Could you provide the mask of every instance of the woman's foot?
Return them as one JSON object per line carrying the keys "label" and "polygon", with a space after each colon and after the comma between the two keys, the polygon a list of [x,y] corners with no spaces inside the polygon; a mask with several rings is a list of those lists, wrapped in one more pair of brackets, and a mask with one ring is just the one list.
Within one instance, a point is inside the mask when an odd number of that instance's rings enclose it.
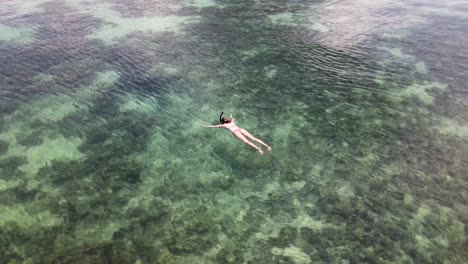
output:
{"label": "woman's foot", "polygon": [[259,153],[263,155],[264,154],[261,148],[258,148]]}
{"label": "woman's foot", "polygon": [[267,150],[270,151],[272,151],[272,148],[269,146],[267,146]]}

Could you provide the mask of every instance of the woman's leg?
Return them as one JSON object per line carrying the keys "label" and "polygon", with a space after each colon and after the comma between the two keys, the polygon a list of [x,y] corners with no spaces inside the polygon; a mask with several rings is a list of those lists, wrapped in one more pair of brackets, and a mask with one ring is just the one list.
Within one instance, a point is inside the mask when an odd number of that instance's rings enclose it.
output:
{"label": "woman's leg", "polygon": [[245,129],[241,129],[242,134],[248,137],[252,140],[257,142],[265,146],[270,151],[272,150],[270,146],[265,143],[261,140],[257,138],[252,135],[247,131]]}
{"label": "woman's leg", "polygon": [[240,132],[242,131],[237,131],[233,133],[235,136],[245,143],[254,148],[260,152],[260,154],[263,154],[263,151],[258,147],[254,144],[245,138],[245,136]]}

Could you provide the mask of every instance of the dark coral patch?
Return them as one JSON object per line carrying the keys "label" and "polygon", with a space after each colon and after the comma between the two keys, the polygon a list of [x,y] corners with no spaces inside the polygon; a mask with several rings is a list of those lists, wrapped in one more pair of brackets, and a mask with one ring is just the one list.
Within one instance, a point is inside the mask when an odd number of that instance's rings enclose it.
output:
{"label": "dark coral patch", "polygon": [[[42,4],[42,11],[17,18],[16,22],[37,27],[34,42],[27,44],[16,45],[8,42],[0,43],[0,58],[2,62],[0,83],[3,93],[8,97],[20,95],[22,100],[26,100],[35,94],[40,93],[63,92],[63,88],[75,88],[92,83],[98,71],[105,69],[104,61],[95,58],[104,57],[100,54],[106,50],[101,42],[89,40],[86,36],[102,24],[97,18],[79,12],[62,3]],[[37,76],[39,72],[51,76],[46,80]]]}
{"label": "dark coral patch", "polygon": [[12,156],[0,160],[0,169],[1,171],[0,176],[5,179],[12,179],[16,177],[20,173],[18,170],[19,167],[27,162],[26,158],[23,156]]}
{"label": "dark coral patch", "polygon": [[[130,34],[114,45],[112,49],[108,52],[107,62],[118,68],[121,75],[117,84],[119,90],[135,92],[146,94],[158,94],[172,82],[176,81],[178,77],[169,76],[165,75],[162,69],[165,65],[173,65],[175,61],[183,57],[181,44],[176,35],[168,32],[157,34],[139,32]],[[156,66],[160,66],[156,71],[152,68]]]}
{"label": "dark coral patch", "polygon": [[9,147],[9,143],[7,141],[1,140],[0,141],[0,155],[2,155],[8,152]]}
{"label": "dark coral patch", "polygon": [[28,147],[40,145],[43,141],[42,135],[42,131],[40,130],[31,130],[33,131],[29,131],[29,133],[24,132],[16,135],[16,139],[17,143],[23,146],[27,146]]}
{"label": "dark coral patch", "polygon": [[67,263],[74,264],[85,263],[108,264],[129,264],[137,262],[137,257],[135,249],[129,244],[114,242],[98,242],[95,244],[87,244],[66,252],[58,252],[58,253],[44,258],[44,263],[63,264]]}
{"label": "dark coral patch", "polygon": [[[0,98],[0,116],[7,115],[12,113],[16,110],[18,106],[18,102],[5,96],[3,96],[3,88],[0,92],[1,93],[3,98]],[[0,53],[1,55],[1,51],[0,49]]]}
{"label": "dark coral patch", "polygon": [[170,252],[176,255],[183,255],[190,254],[193,252],[201,252],[205,251],[214,246],[217,240],[216,233],[212,233],[215,226],[206,218],[202,216],[195,216],[189,221],[183,221],[183,223],[179,223],[179,227],[175,229],[167,239],[166,245]]}

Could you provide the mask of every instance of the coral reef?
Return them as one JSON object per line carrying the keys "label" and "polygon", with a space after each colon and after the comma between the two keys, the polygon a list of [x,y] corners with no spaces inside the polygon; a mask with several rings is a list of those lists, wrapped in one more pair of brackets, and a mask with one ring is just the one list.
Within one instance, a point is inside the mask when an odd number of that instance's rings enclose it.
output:
{"label": "coral reef", "polygon": [[[442,14],[416,26],[401,38],[388,37],[392,30],[379,23],[377,29],[364,27],[346,34],[363,33],[345,45],[336,18],[344,8],[335,2],[328,10],[324,1],[265,2],[259,1],[182,2],[178,1],[67,1],[39,1],[0,19],[9,28],[31,27],[31,41],[20,43],[10,38],[0,41],[1,75],[0,132],[0,259],[6,263],[363,263],[463,263],[467,257],[468,187],[467,101],[463,89],[468,77],[454,70],[454,64],[464,68],[466,56],[452,56],[466,46],[466,18],[450,19]],[[261,156],[244,146],[226,131],[199,127],[216,119],[219,112],[233,113],[239,125],[273,146],[273,152]],[[365,15],[372,22],[378,12],[389,14],[404,7],[389,3],[395,10],[377,5]],[[459,34],[446,34],[437,20],[454,22],[448,26]],[[355,11],[362,1],[344,3]],[[432,39],[447,39],[433,44]]]}
{"label": "coral reef", "polygon": [[0,155],[2,155],[8,152],[9,143],[3,140],[0,140]]}

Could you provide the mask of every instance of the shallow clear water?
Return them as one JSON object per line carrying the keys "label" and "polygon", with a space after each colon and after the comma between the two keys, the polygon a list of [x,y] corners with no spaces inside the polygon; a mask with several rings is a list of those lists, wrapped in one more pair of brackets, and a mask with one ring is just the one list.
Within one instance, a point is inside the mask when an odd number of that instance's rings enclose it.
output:
{"label": "shallow clear water", "polygon": [[[1,263],[399,263],[466,263],[468,259],[468,89],[468,2],[452,0],[437,3],[427,0],[393,1],[249,1],[51,0],[8,0],[0,5],[0,233]],[[215,122],[220,112],[234,115],[238,124],[272,146],[273,151],[261,156],[224,130],[200,127]]]}

